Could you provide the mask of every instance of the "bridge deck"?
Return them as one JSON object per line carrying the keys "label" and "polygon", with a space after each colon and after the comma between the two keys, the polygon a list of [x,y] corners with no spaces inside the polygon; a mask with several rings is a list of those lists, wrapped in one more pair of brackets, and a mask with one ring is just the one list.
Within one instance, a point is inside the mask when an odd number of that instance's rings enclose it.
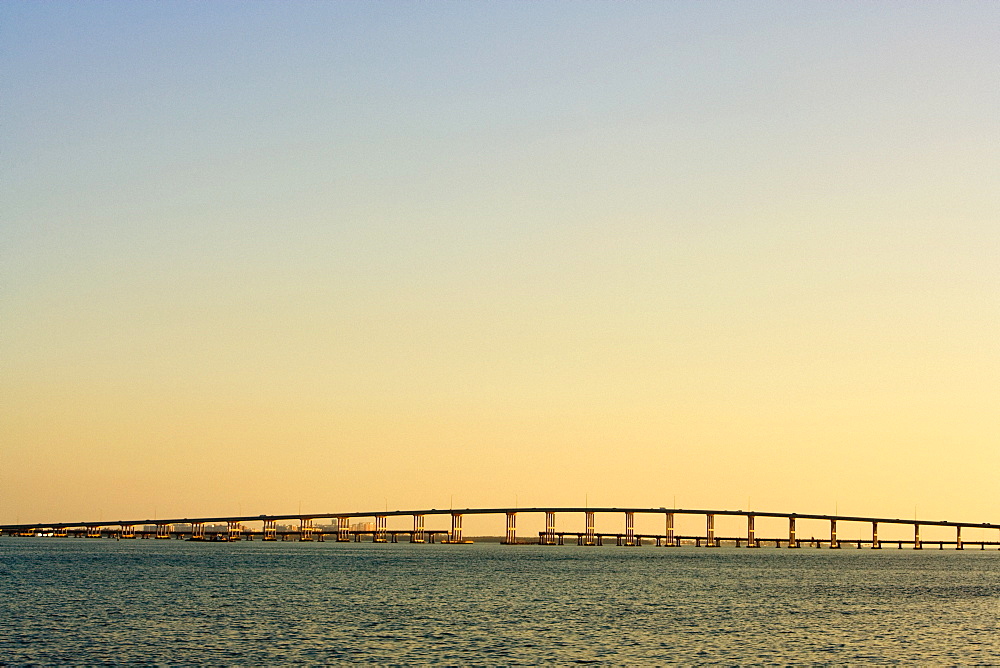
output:
{"label": "bridge deck", "polygon": [[523,508],[512,507],[508,508],[473,508],[366,511],[327,513],[238,516],[186,517],[152,519],[148,518],[108,521],[51,522],[10,524],[0,525],[0,530],[11,530],[43,527],[52,528],[155,525],[171,524],[210,523],[314,520],[344,518],[367,518],[405,516],[464,515],[546,513],[619,513],[666,515],[702,515],[811,520],[834,520],[838,521],[889,524],[1000,529],[1000,524],[988,523],[959,522],[944,520],[890,518],[867,516],[789,513],[768,511],[722,510],[704,509],[615,507],[537,507]]}

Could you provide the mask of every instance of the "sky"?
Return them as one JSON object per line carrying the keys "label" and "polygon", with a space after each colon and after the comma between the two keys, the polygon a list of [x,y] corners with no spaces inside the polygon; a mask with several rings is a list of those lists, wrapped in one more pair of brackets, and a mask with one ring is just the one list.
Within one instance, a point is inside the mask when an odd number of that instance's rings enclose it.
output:
{"label": "sky", "polygon": [[[0,523],[493,506],[664,506],[1000,522],[1000,289],[1000,5],[992,2],[155,2],[7,2],[0,10]],[[503,519],[468,519],[465,532],[503,533]]]}

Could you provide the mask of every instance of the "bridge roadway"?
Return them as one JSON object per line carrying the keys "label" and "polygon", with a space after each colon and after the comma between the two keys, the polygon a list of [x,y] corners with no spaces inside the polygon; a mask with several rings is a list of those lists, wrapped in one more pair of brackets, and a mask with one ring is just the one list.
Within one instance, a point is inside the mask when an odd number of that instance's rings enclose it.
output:
{"label": "bridge roadway", "polygon": [[[43,523],[0,525],[0,534],[27,535],[50,532],[56,535],[82,535],[100,537],[109,533],[120,538],[132,538],[145,533],[134,528],[139,525],[155,526],[157,538],[181,537],[181,533],[193,540],[218,539],[220,532],[205,532],[205,524],[226,523],[226,540],[236,540],[257,534],[268,540],[286,539],[289,531],[279,531],[276,523],[280,521],[299,521],[299,540],[323,539],[325,532],[312,524],[317,519],[337,520],[335,534],[338,541],[360,540],[361,535],[370,535],[375,542],[397,542],[397,535],[409,535],[410,542],[433,542],[435,535],[446,534],[445,543],[463,543],[461,518],[465,515],[506,515],[505,544],[519,543],[516,534],[516,515],[528,513],[544,513],[546,530],[539,532],[539,544],[562,544],[566,535],[574,536],[580,545],[600,545],[604,538],[615,537],[618,545],[641,545],[644,538],[654,540],[657,545],[676,546],[685,540],[710,547],[719,546],[721,541],[735,541],[736,546],[756,547],[773,541],[778,546],[798,547],[804,540],[797,537],[796,520],[817,520],[830,522],[830,535],[828,539],[809,538],[809,544],[827,543],[832,549],[847,544],[870,544],[872,548],[880,548],[883,542],[902,546],[903,542],[920,550],[925,542],[943,547],[944,543],[963,550],[963,544],[1000,545],[1000,541],[962,541],[962,529],[1000,529],[1000,524],[893,518],[847,515],[808,514],[756,511],[665,508],[590,507],[496,508],[436,509],[241,516]],[[706,518],[706,533],[701,536],[682,536],[674,532],[675,515],[700,515]],[[758,537],[755,531],[755,518],[780,518],[788,521],[788,538]],[[747,533],[740,537],[722,537],[715,534],[716,516],[746,517]],[[664,534],[637,534],[634,528],[635,514],[664,516]],[[872,539],[838,539],[838,522],[869,523],[872,528]],[[594,518],[598,514],[624,514],[624,531],[619,533],[596,532]],[[880,541],[878,535],[879,525],[907,525],[913,527],[913,539]],[[556,531],[556,514],[584,514],[586,527],[584,531]],[[920,529],[927,526],[955,528],[955,541],[922,541]],[[451,529],[447,531],[424,529],[425,516],[451,516]],[[386,530],[386,518],[410,515],[413,519],[413,530]],[[373,531],[352,531],[347,522],[353,518],[373,518],[375,526]],[[263,530],[258,532],[243,526],[250,522],[263,522]],[[173,530],[173,525],[189,525],[190,529],[180,532]],[[117,531],[104,531],[112,527],[120,527]]]}

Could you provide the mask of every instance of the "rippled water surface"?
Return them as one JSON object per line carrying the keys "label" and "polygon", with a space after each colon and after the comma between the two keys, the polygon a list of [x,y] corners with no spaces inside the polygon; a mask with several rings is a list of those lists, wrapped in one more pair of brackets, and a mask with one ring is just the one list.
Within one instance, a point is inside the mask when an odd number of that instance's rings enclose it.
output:
{"label": "rippled water surface", "polygon": [[988,664],[1000,662],[1000,552],[974,551],[727,549],[541,546],[296,543],[193,543],[181,541],[2,538],[0,542],[0,663],[335,663],[339,662],[484,664],[597,662],[641,664],[684,663]]}

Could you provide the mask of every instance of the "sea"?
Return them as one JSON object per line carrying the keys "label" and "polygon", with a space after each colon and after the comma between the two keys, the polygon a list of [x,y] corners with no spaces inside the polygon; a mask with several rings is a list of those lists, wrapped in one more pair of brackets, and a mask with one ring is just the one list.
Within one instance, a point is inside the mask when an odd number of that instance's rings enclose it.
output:
{"label": "sea", "polygon": [[997,550],[828,549],[599,547],[478,544],[467,545],[310,542],[214,542],[0,537],[0,664],[176,664],[251,665],[317,664],[464,665],[567,664],[967,665],[1000,663],[1000,555]]}

